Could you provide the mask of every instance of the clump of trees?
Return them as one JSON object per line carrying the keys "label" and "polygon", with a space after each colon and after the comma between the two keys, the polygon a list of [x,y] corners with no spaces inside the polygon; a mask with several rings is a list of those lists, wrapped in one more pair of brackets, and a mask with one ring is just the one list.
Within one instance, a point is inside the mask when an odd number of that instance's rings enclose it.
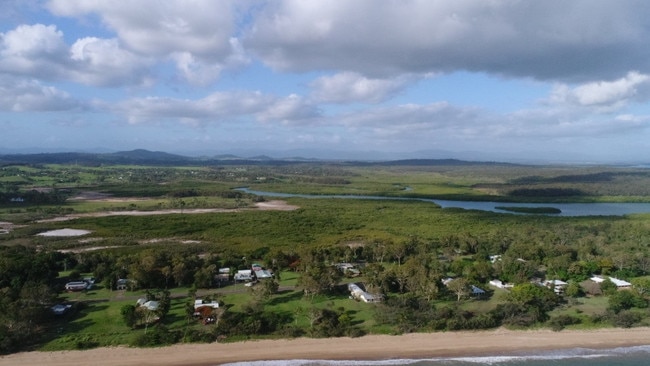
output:
{"label": "clump of trees", "polygon": [[60,258],[56,253],[38,251],[21,246],[0,247],[0,353],[6,353],[13,352],[35,343],[40,339],[40,331],[43,325],[47,323],[52,315],[47,311],[48,307],[53,305],[57,295],[57,281],[58,271],[61,267]]}

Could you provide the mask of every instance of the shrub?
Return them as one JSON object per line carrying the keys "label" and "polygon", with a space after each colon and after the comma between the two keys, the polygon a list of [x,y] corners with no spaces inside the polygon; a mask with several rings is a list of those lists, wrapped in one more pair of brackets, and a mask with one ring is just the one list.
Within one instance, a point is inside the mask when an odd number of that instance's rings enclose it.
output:
{"label": "shrub", "polygon": [[549,319],[548,323],[553,331],[560,331],[569,325],[578,324],[581,322],[580,318],[569,315],[560,315]]}
{"label": "shrub", "polygon": [[612,317],[612,324],[615,326],[625,328],[630,328],[640,321],[642,319],[642,315],[631,311],[621,311],[620,313],[616,314]]}
{"label": "shrub", "polygon": [[175,331],[171,331],[163,325],[160,324],[153,327],[147,332],[140,335],[135,338],[132,344],[133,346],[142,347],[151,347],[164,345],[168,345],[176,343],[183,337],[179,332]]}

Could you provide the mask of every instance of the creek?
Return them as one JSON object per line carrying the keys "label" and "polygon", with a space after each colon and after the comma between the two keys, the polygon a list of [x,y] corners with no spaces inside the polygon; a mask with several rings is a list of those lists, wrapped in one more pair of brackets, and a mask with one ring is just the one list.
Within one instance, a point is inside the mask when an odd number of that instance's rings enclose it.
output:
{"label": "creek", "polygon": [[475,210],[488,211],[502,213],[531,215],[527,213],[517,213],[496,208],[497,206],[520,207],[553,207],[561,210],[561,213],[543,215],[562,216],[621,216],[630,214],[645,213],[650,213],[650,203],[526,203],[504,202],[474,201],[466,201],[446,200],[419,198],[376,196],[368,195],[324,195],[296,194],[260,191],[244,187],[235,189],[243,192],[260,196],[283,198],[297,197],[301,198],[320,199],[358,199],[381,200],[394,200],[431,202],[443,208],[458,208],[468,210]]}

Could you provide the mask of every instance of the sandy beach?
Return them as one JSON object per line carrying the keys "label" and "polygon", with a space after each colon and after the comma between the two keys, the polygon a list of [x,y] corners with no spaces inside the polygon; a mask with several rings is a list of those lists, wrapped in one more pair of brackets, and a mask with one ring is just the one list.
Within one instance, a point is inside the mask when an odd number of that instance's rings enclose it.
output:
{"label": "sandy beach", "polygon": [[422,358],[489,355],[503,355],[541,350],[578,348],[576,347],[599,349],[650,344],[650,328],[633,328],[629,329],[604,329],[589,331],[569,331],[555,332],[548,330],[522,331],[499,330],[468,332],[447,332],[424,334],[420,333],[397,336],[376,335],[354,338],[271,340],[250,341],[234,343],[188,344],[157,348],[142,349],[121,347],[96,349],[84,351],[24,352],[0,357],[0,365],[46,365],[50,366],[87,365],[174,365],[215,365],[232,362],[291,359],[348,359],[368,359]]}

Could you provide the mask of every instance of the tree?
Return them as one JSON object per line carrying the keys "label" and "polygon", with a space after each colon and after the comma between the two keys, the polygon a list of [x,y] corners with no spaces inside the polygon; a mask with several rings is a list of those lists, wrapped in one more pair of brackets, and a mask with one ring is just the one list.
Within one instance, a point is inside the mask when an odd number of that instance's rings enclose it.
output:
{"label": "tree", "polygon": [[573,298],[582,296],[585,294],[584,293],[580,285],[577,281],[570,281],[567,285],[564,290],[564,294],[569,297],[573,297]]}
{"label": "tree", "polygon": [[635,278],[631,280],[631,282],[634,288],[639,294],[644,295],[650,293],[650,278],[646,277],[638,277],[640,278]]}
{"label": "tree", "polygon": [[384,292],[386,289],[386,271],[383,265],[379,263],[371,263],[366,265],[363,271],[366,279],[365,286],[366,284],[366,289],[370,292]]}
{"label": "tree", "polygon": [[402,263],[402,259],[407,256],[410,252],[412,248],[412,242],[398,242],[400,243],[395,243],[390,246],[389,250],[391,254],[397,261],[399,267]]}
{"label": "tree", "polygon": [[439,286],[442,272],[438,261],[425,254],[413,256],[406,261],[402,267],[397,267],[398,271],[405,272],[407,288],[415,295],[423,298],[427,301],[430,301],[437,297],[440,290]]}
{"label": "tree", "polygon": [[600,283],[600,288],[603,294],[608,295],[609,295],[613,294],[617,292],[617,286],[608,278],[605,279],[605,280]]}
{"label": "tree", "polygon": [[632,291],[618,291],[609,296],[608,303],[608,310],[618,313],[623,310],[627,310],[633,307],[640,308],[646,308],[648,305],[647,301],[640,295]]}
{"label": "tree", "polygon": [[128,304],[122,306],[120,311],[122,318],[127,326],[133,328],[135,327],[137,323],[138,317],[136,313],[136,307],[133,305]]}
{"label": "tree", "polygon": [[343,276],[341,272],[334,266],[325,264],[325,260],[324,253],[317,249],[312,249],[304,253],[301,257],[300,265],[302,270],[300,278],[298,280],[298,285],[302,286],[305,294],[312,296],[329,291],[335,287]]}
{"label": "tree", "polygon": [[496,311],[505,311],[508,317],[515,320],[515,324],[521,320],[525,321],[520,325],[529,324],[536,321],[543,321],[548,317],[547,312],[553,309],[559,303],[559,299],[555,293],[546,287],[537,285],[530,283],[515,285],[505,297],[507,304]]}
{"label": "tree", "polygon": [[447,284],[447,288],[453,293],[457,296],[457,303],[464,297],[469,295],[471,289],[469,284],[467,280],[463,278],[454,279]]}
{"label": "tree", "polygon": [[270,279],[261,280],[257,285],[250,287],[250,291],[254,294],[258,301],[264,301],[269,299],[273,294],[277,293],[279,286],[278,282],[274,278]]}

